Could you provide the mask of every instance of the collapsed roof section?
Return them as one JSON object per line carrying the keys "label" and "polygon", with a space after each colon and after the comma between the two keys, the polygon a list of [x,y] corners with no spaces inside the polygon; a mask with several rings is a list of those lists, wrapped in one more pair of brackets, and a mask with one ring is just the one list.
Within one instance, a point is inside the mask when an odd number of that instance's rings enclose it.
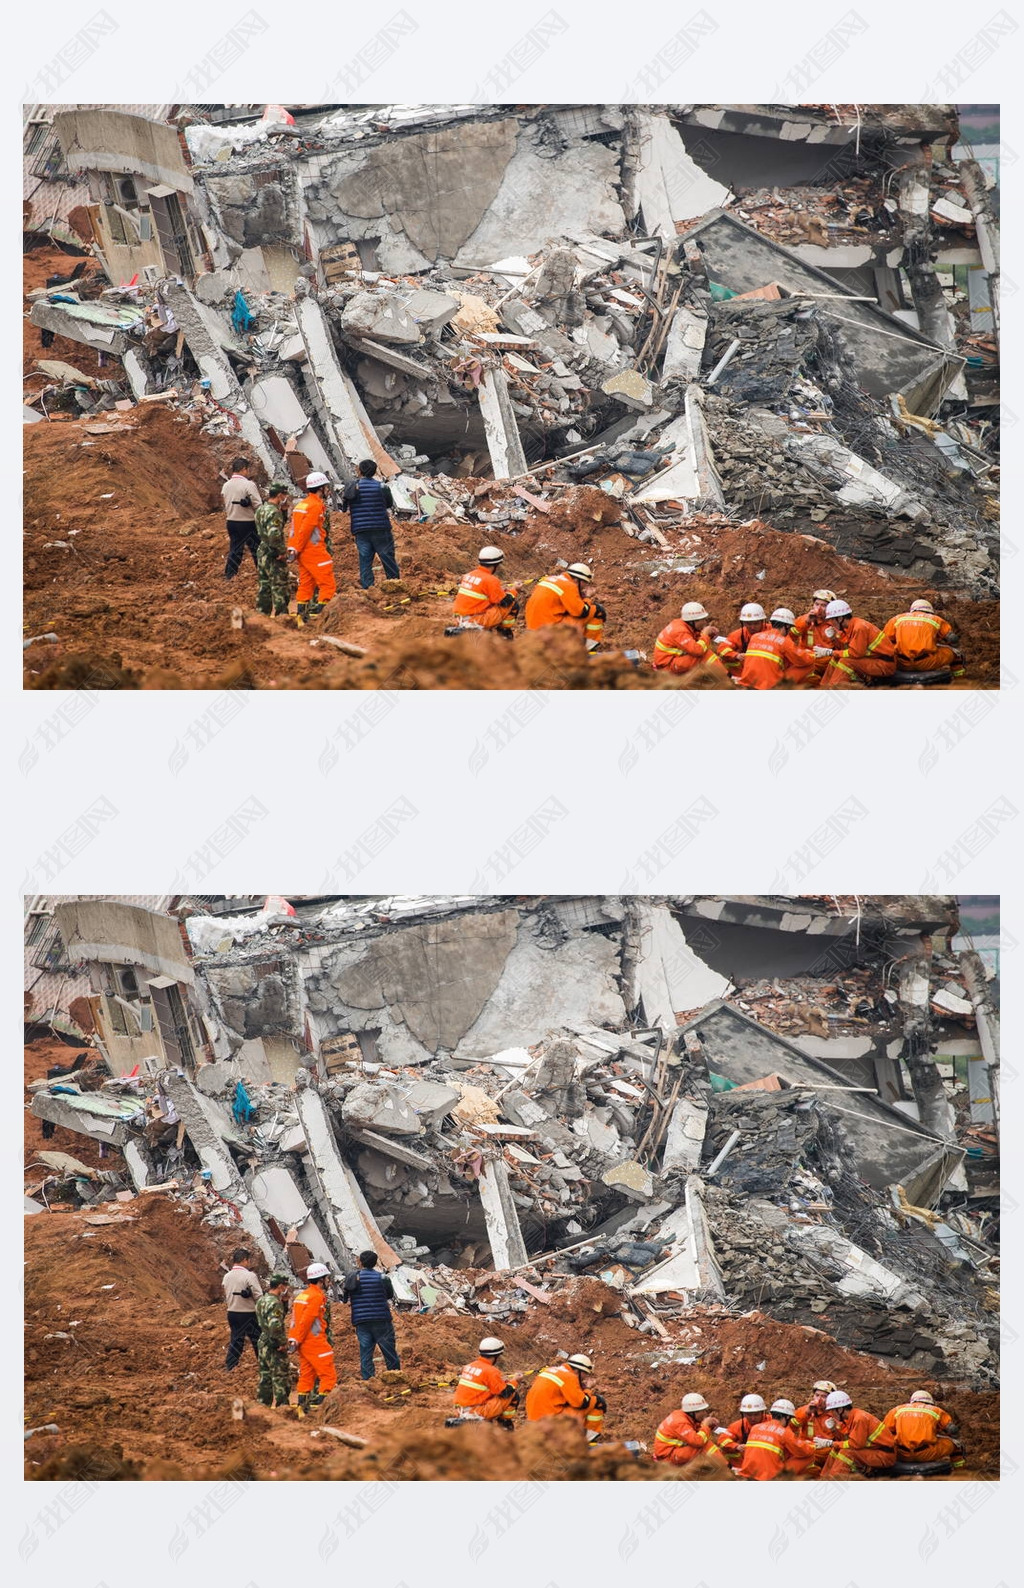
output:
{"label": "collapsed roof section", "polygon": [[[102,236],[95,249],[113,285],[100,293],[83,281],[40,290],[30,311],[34,324],[120,356],[135,401],[166,400],[191,409],[210,433],[244,439],[269,475],[285,460],[298,482],[311,467],[350,479],[361,456],[375,457],[401,511],[461,521],[480,517],[468,480],[490,476],[515,486],[519,514],[551,508],[539,491],[587,479],[607,491],[625,531],[660,546],[694,513],[761,519],[833,538],[841,551],[980,596],[995,591],[997,547],[991,387],[996,341],[978,332],[983,303],[997,305],[998,230],[983,183],[945,163],[956,120],[952,107],[706,106],[472,106],[305,108],[293,121],[213,123],[195,106],[183,118],[190,163],[180,225],[152,198],[158,238],[178,239],[132,280],[129,257]],[[153,123],[133,141],[129,118],[84,109],[59,116],[63,138],[102,183],[120,160],[130,182],[155,166]],[[115,392],[84,394],[102,407]]]}
{"label": "collapsed roof section", "polygon": [[[991,1188],[970,1188],[961,1167],[975,1116],[958,1117],[969,1088],[942,1081],[940,1043],[948,1021],[985,1025],[978,1056],[994,1075],[998,1022],[984,970],[962,970],[948,951],[957,916],[951,898],[601,897],[453,897],[270,901],[258,914],[206,914],[192,900],[140,931],[137,909],[108,901],[70,901],[57,907],[63,930],[101,980],[97,956],[123,965],[133,944],[186,934],[190,947],[189,1016],[203,1040],[184,1063],[158,1049],[132,1066],[77,1066],[31,1086],[35,1115],[121,1151],[134,1192],[169,1184],[214,1222],[240,1222],[270,1263],[351,1265],[360,1248],[374,1246],[405,1300],[507,1316],[559,1272],[599,1272],[622,1290],[625,1312],[657,1333],[657,1313],[700,1299],[730,1306],[747,1293],[743,1255],[759,1226],[762,1242],[782,1241],[807,1320],[830,1308],[849,1335],[876,1327],[861,1310],[905,1306],[934,1362],[943,1356],[935,1305],[952,1261],[966,1309],[977,1309],[992,1254],[984,1235]],[[800,956],[771,982],[760,974],[768,941]],[[117,1194],[116,1180],[79,1187],[89,1200]],[[95,1045],[103,1055],[113,1039],[100,1006]]]}

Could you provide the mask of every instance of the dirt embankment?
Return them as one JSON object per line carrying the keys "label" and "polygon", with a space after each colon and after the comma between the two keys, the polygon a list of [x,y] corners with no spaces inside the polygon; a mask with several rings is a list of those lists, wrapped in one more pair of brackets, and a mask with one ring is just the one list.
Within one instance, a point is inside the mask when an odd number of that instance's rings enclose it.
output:
{"label": "dirt embankment", "polygon": [[[26,1447],[27,1473],[35,1478],[103,1477],[193,1479],[217,1476],[269,1478],[537,1479],[582,1478],[665,1479],[665,1470],[612,1448],[587,1452],[577,1428],[519,1426],[512,1437],[491,1427],[445,1430],[455,1377],[485,1331],[482,1318],[404,1314],[396,1320],[402,1370],[364,1383],[359,1379],[354,1337],[343,1308],[335,1308],[339,1388],[308,1422],[254,1404],[256,1361],[250,1353],[231,1376],[224,1371],[225,1328],[218,1266],[237,1241],[233,1232],[207,1229],[180,1203],[156,1194],[122,1205],[113,1224],[91,1224],[92,1212],[39,1214],[26,1218],[26,1425],[58,1424],[59,1435],[36,1434]],[[508,1370],[528,1374],[554,1359],[556,1350],[586,1350],[595,1358],[598,1384],[609,1402],[608,1436],[650,1442],[657,1423],[690,1387],[703,1391],[720,1415],[731,1415],[744,1391],[789,1395],[800,1404],[814,1379],[825,1374],[844,1384],[855,1400],[880,1414],[919,1385],[872,1358],[843,1350],[819,1332],[760,1318],[701,1313],[671,1325],[667,1343],[628,1329],[618,1315],[619,1297],[596,1280],[570,1282],[566,1295],[502,1328]],[[962,1422],[970,1450],[969,1478],[997,1475],[997,1397],[938,1384],[929,1386]],[[340,1447],[321,1427],[338,1426],[370,1441],[365,1451]],[[672,1351],[703,1353],[692,1367],[665,1360]],[[231,1417],[234,1397],[245,1399],[245,1420]]]}
{"label": "dirt embankment", "polygon": [[[27,653],[27,682],[35,687],[150,688],[651,688],[675,687],[675,682],[609,655],[586,660],[575,635],[519,634],[512,645],[491,635],[443,638],[455,587],[484,539],[497,538],[506,550],[508,581],[526,584],[563,561],[586,559],[595,570],[595,592],[608,608],[608,647],[650,652],[655,636],[684,600],[702,599],[724,629],[733,625],[743,600],[805,608],[811,590],[823,584],[846,596],[858,612],[880,623],[921,593],[918,586],[842,557],[826,543],[756,525],[691,527],[677,534],[680,549],[666,554],[636,542],[608,518],[609,502],[602,495],[600,524],[588,512],[535,513],[504,534],[452,520],[396,526],[402,580],[360,592],[354,546],[342,519],[334,539],[339,596],[319,623],[299,630],[292,619],[265,618],[253,611],[256,581],[251,563],[229,584],[222,579],[226,542],[219,496],[220,476],[237,444],[205,436],[186,418],[155,405],[120,416],[26,427],[25,633],[57,632],[60,644],[32,646]],[[971,687],[998,680],[997,606],[928,592],[965,637]],[[323,634],[361,644],[369,654],[359,662],[341,656]],[[684,553],[703,559],[695,574],[671,570]],[[232,629],[231,612],[245,608],[245,628]],[[96,424],[118,424],[117,433],[94,433]]]}

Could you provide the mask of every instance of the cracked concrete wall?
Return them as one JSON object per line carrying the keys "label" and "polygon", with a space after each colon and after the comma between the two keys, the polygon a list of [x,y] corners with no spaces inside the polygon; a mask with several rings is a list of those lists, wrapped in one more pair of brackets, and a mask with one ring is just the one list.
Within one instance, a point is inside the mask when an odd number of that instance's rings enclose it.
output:
{"label": "cracked concrete wall", "polygon": [[598,933],[583,934],[557,946],[544,947],[531,928],[531,917],[521,923],[515,947],[508,957],[499,983],[477,1019],[454,1050],[457,1058],[482,1058],[508,1048],[512,1035],[517,1046],[529,1046],[543,1039],[549,1031],[576,1023],[612,1026],[616,1030],[626,1024],[626,1010],[618,983],[621,968],[619,944]]}
{"label": "cracked concrete wall", "polygon": [[200,179],[209,197],[217,222],[238,253],[244,249],[266,245],[303,245],[302,208],[300,194],[300,167],[285,160],[280,167],[270,172],[206,173]]}
{"label": "cracked concrete wall", "polygon": [[301,1037],[304,1029],[304,1003],[298,958],[283,954],[273,965],[272,969],[251,963],[225,967],[207,966],[205,974],[215,1011],[232,1033],[241,1040],[272,1036]]}
{"label": "cracked concrete wall", "polygon": [[[338,1000],[338,1011],[370,1011],[377,1015],[386,1010],[392,1021],[404,1025],[410,1037],[428,1053],[453,1049],[476,1020],[495,991],[516,939],[518,912],[509,910],[491,913],[473,913],[401,929],[374,940],[354,954],[343,954],[325,980]],[[327,988],[321,985],[310,999],[310,1008],[318,1012],[318,999],[327,1000]],[[379,1025],[380,1019],[364,1020],[356,1029]]]}

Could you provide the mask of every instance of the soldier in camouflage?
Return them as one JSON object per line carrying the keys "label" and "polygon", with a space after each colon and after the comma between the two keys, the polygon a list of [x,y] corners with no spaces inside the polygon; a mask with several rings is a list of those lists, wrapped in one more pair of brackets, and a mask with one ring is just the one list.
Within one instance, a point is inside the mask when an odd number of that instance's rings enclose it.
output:
{"label": "soldier in camouflage", "polygon": [[286,1405],[289,1401],[291,1385],[287,1347],[286,1317],[289,1279],[280,1272],[270,1275],[266,1291],[256,1305],[256,1317],[260,1330],[258,1349],[259,1373],[257,1399],[265,1405]]}
{"label": "soldier in camouflage", "polygon": [[290,598],[289,565],[285,530],[289,488],[285,482],[273,481],[268,490],[268,500],[257,509],[255,516],[255,528],[258,541],[257,557],[258,579],[257,607],[260,612],[271,615],[287,614]]}

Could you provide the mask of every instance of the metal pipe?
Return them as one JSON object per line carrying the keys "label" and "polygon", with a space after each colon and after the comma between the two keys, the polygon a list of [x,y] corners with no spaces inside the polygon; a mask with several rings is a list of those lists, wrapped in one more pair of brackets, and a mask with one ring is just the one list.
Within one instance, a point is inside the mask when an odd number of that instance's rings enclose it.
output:
{"label": "metal pipe", "polygon": [[737,338],[733,340],[726,352],[712,371],[708,377],[706,384],[710,386],[715,384],[719,376],[731,361],[741,344],[741,339]]}
{"label": "metal pipe", "polygon": [[741,1132],[737,1129],[730,1136],[726,1143],[707,1170],[703,1178],[708,1179],[714,1175],[741,1137]]}

